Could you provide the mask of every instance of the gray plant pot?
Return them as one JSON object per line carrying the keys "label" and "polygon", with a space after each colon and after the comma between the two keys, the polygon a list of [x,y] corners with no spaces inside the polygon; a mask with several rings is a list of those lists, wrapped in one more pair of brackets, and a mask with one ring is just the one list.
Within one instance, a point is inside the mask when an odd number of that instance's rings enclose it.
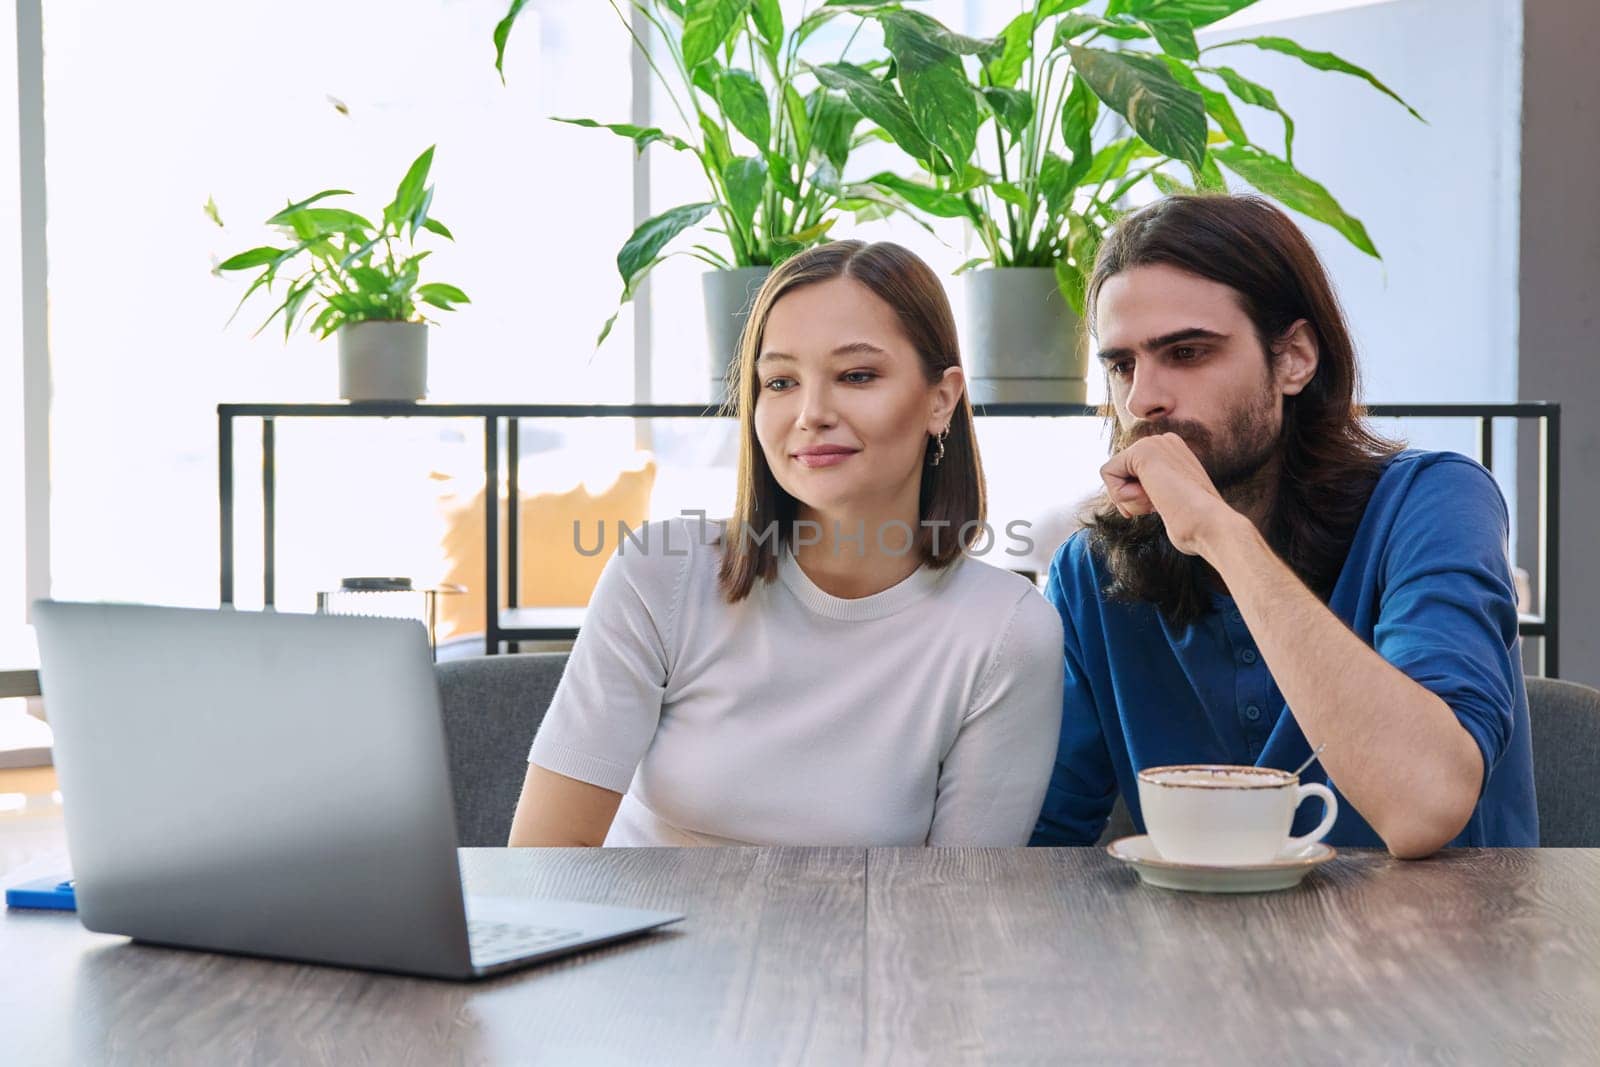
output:
{"label": "gray plant pot", "polygon": [[986,268],[965,275],[968,326],[966,359],[969,396],[974,403],[1021,401],[1083,403],[1086,398],[1087,355],[1079,340],[1079,319],[1061,295],[1051,268]]}
{"label": "gray plant pot", "polygon": [[367,321],[341,326],[337,332],[339,359],[339,394],[341,399],[353,401],[417,401],[426,397],[428,325],[424,323],[388,321]]}
{"label": "gray plant pot", "polygon": [[765,266],[705,272],[702,276],[708,342],[711,356],[710,367],[711,401],[718,404],[726,401],[728,376],[737,356],[739,340],[756,295],[772,268]]}

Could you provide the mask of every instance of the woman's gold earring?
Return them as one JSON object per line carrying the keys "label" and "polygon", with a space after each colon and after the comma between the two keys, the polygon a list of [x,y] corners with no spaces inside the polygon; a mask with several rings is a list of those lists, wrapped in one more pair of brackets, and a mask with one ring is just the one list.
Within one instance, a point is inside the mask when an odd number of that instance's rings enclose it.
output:
{"label": "woman's gold earring", "polygon": [[942,460],[945,454],[945,439],[949,431],[948,425],[939,431],[933,438],[935,446],[935,450],[931,458],[931,466],[938,466]]}

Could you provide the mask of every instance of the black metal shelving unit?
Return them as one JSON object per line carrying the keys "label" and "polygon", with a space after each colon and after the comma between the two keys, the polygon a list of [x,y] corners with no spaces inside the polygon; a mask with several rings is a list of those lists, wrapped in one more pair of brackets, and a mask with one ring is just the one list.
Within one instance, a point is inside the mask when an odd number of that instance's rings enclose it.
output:
{"label": "black metal shelving unit", "polygon": [[[225,606],[234,603],[235,577],[233,451],[236,419],[261,419],[263,528],[263,604],[271,608],[275,599],[276,421],[295,418],[421,418],[482,420],[484,432],[486,591],[499,589],[502,550],[499,535],[499,493],[503,425],[508,482],[505,572],[509,594],[503,608],[492,594],[486,599],[485,652],[495,655],[506,642],[571,639],[577,632],[583,609],[526,609],[518,604],[519,572],[518,488],[519,426],[523,419],[609,419],[730,418],[717,406],[689,404],[577,405],[554,404],[443,404],[392,402],[308,404],[226,403],[218,405],[220,600]],[[1479,462],[1494,470],[1493,424],[1499,419],[1532,420],[1539,424],[1539,612],[1520,617],[1521,635],[1540,638],[1540,670],[1545,676],[1557,677],[1559,642],[1560,405],[1556,403],[1512,403],[1378,404],[1366,408],[1371,417],[1476,419],[1479,424]],[[998,403],[974,407],[979,417],[1102,418],[1102,410],[1092,405],[1051,403]]]}

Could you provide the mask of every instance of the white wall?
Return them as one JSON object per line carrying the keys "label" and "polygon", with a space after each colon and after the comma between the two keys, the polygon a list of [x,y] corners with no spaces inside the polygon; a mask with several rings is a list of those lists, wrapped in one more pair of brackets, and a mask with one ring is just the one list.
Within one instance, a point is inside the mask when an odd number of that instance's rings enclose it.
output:
{"label": "white wall", "polygon": [[[1516,0],[1394,0],[1345,10],[1209,33],[1204,44],[1241,36],[1282,35],[1312,49],[1331,51],[1373,72],[1424,115],[1426,126],[1354,77],[1314,70],[1289,57],[1248,47],[1219,50],[1209,56],[1272,88],[1304,132],[1296,142],[1296,162],[1302,171],[1323,182],[1366,227],[1383,256],[1382,264],[1357,251],[1329,228],[1309,222],[1306,226],[1338,284],[1361,349],[1369,400],[1389,402],[1512,400],[1516,389],[1517,169],[1521,23]],[[1240,115],[1262,144],[1281,147],[1278,118],[1268,112],[1246,107]]]}
{"label": "white wall", "polygon": [[[1593,551],[1600,528],[1600,404],[1600,346],[1594,330],[1600,314],[1596,283],[1600,275],[1600,209],[1594,190],[1600,152],[1600,5],[1575,5],[1557,0],[1526,0],[1526,78],[1522,124],[1522,157],[1520,386],[1524,400],[1559,400],[1563,405],[1562,540],[1560,676],[1600,686],[1600,569],[1594,565]],[[1523,479],[1530,480],[1536,468],[1537,449],[1524,448]],[[1530,525],[1538,514],[1531,494],[1522,501],[1522,522]],[[1523,564],[1532,567],[1532,556],[1524,550]]]}

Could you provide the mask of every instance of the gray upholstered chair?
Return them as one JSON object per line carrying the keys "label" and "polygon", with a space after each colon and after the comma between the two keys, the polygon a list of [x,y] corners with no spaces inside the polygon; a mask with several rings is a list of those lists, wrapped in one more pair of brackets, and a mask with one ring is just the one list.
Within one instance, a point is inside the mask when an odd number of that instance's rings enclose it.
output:
{"label": "gray upholstered chair", "polygon": [[1600,811],[1594,804],[1595,783],[1600,780],[1600,691],[1579,684],[1530,676],[1527,681],[1535,782],[1540,828],[1540,845],[1548,847],[1600,847]]}
{"label": "gray upholstered chair", "polygon": [[529,748],[563,672],[568,656],[563,652],[478,657],[439,663],[436,669],[447,737],[459,843],[463,847],[505,846],[526,770]]}

